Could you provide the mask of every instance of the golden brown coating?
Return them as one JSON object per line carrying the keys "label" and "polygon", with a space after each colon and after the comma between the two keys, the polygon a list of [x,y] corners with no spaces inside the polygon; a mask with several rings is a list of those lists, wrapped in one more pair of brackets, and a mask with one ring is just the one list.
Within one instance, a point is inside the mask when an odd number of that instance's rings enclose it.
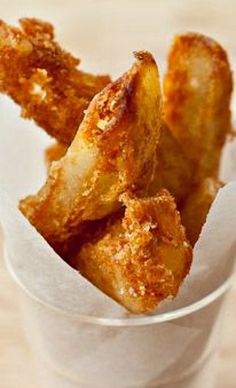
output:
{"label": "golden brown coating", "polygon": [[[64,259],[97,287],[134,313],[144,313],[153,310],[163,299],[175,296],[191,265],[192,251],[173,198],[166,189],[176,198],[189,239],[195,244],[210,207],[221,185],[216,179],[222,147],[230,128],[230,113],[229,106],[232,87],[232,78],[226,54],[218,44],[210,39],[197,34],[186,34],[176,38],[169,57],[169,66],[164,85],[165,93],[164,122],[162,115],[161,95],[157,65],[149,52],[136,52],[136,61],[130,70],[115,82],[109,84],[92,99],[94,95],[109,81],[109,77],[95,77],[76,70],[78,60],[61,50],[54,40],[52,25],[32,19],[22,19],[20,29],[11,28],[2,22],[0,26],[0,88],[23,107],[24,115],[32,118],[60,142],[46,150],[46,159],[50,165],[48,178],[45,184],[36,195],[30,196],[20,202],[21,211],[52,246]],[[7,70],[7,60],[14,62]],[[82,121],[84,108],[86,112]]]}
{"label": "golden brown coating", "polygon": [[182,150],[186,157],[190,162],[193,174],[193,181],[196,183],[200,182],[206,177],[210,176],[217,177],[221,153],[227,134],[231,131],[230,112],[230,100],[232,89],[232,77],[226,53],[220,45],[213,40],[200,34],[190,33],[176,37],[170,51],[169,57],[168,68],[164,83],[164,93],[165,97],[164,106],[165,121],[172,133],[178,141]]}
{"label": "golden brown coating", "polygon": [[181,212],[181,216],[182,222],[186,229],[186,233],[188,238],[192,245],[194,245],[198,239],[202,228],[206,220],[207,215],[219,189],[224,185],[217,180],[213,178],[207,178],[201,182],[187,198],[182,207]]}
{"label": "golden brown coating", "polygon": [[[180,148],[177,140],[175,139],[170,131],[162,121],[159,141],[157,146],[155,168],[153,175],[148,188],[146,194],[151,195],[155,195],[160,189],[165,188],[173,195],[178,205],[183,200],[192,188],[192,173],[189,164]],[[58,160],[65,155],[67,149],[66,145],[59,143],[54,143],[45,150],[45,159],[47,167],[49,168],[52,162]]]}
{"label": "golden brown coating", "polygon": [[64,144],[56,142],[57,143],[54,143],[45,149],[45,160],[47,168],[49,169],[50,166],[53,161],[56,161],[62,158],[65,154],[67,150],[67,146]]}
{"label": "golden brown coating", "polygon": [[22,107],[22,116],[26,118],[33,118],[37,124],[43,128],[60,142],[70,144],[82,120],[89,103],[95,94],[104,88],[110,81],[110,76],[96,76],[77,70],[79,60],[63,50],[54,39],[53,25],[34,19],[20,19],[20,28],[12,27],[0,20],[0,90],[8,95]]}
{"label": "golden brown coating", "polygon": [[183,200],[190,191],[192,186],[192,173],[189,164],[180,147],[178,141],[174,137],[166,125],[162,122],[160,136],[157,148],[157,162],[155,172],[150,187],[149,194],[152,195],[156,194],[161,188],[166,188],[174,197],[178,205]]}
{"label": "golden brown coating", "polygon": [[184,229],[181,225],[180,218],[173,198],[166,190],[162,190],[159,194],[151,198],[140,199],[124,194],[121,198],[125,205],[125,214],[119,218],[112,221],[108,224],[99,237],[83,245],[77,256],[77,268],[85,277],[104,292],[123,305],[130,311],[134,313],[143,313],[153,310],[163,300],[168,297],[175,297],[182,282],[189,271],[192,258],[192,250],[186,238]]}
{"label": "golden brown coating", "polygon": [[71,236],[78,232],[78,228],[84,221],[99,219],[111,213],[121,206],[118,200],[120,194],[130,189],[139,192],[146,191],[155,167],[156,150],[160,129],[160,118],[161,100],[158,70],[155,61],[149,52],[138,52],[136,56],[136,60],[131,69],[115,82],[109,85],[92,100],[76,135],[71,145],[63,158],[51,165],[47,182],[36,195],[28,197],[20,202],[20,210],[53,247],[56,243],[65,241]]}
{"label": "golden brown coating", "polygon": [[[189,164],[179,146],[178,142],[163,122],[161,127],[159,140],[156,153],[156,162],[154,161],[156,165],[153,175],[146,193],[148,195],[155,195],[160,189],[165,188],[173,195],[177,203],[181,203],[181,200],[186,197],[187,193],[191,190],[192,180],[192,174],[189,167]],[[54,143],[45,150],[45,156],[46,164],[49,168],[52,161],[58,160],[65,155],[67,149],[66,145],[59,143]]]}

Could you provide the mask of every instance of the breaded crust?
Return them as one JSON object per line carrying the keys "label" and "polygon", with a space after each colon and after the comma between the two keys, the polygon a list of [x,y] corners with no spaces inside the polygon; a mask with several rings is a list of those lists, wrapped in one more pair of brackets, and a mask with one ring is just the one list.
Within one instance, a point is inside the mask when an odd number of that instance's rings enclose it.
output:
{"label": "breaded crust", "polygon": [[155,165],[156,149],[160,131],[160,118],[161,100],[158,70],[153,57],[148,52],[138,52],[136,56],[136,61],[130,70],[115,82],[110,84],[93,99],[74,139],[63,158],[51,165],[47,182],[35,196],[28,197],[20,202],[20,208],[23,213],[52,246],[57,242],[62,242],[78,231],[78,227],[85,221],[99,219],[111,213],[121,206],[118,200],[120,194],[127,190],[133,190],[139,193],[145,192],[152,176]]}
{"label": "breaded crust", "polygon": [[193,176],[193,183],[199,183],[208,176],[217,177],[221,152],[227,136],[231,129],[230,110],[230,100],[232,89],[232,76],[228,60],[226,53],[220,45],[213,40],[205,36],[194,33],[189,33],[176,37],[170,51],[168,63],[168,68],[164,84],[164,115],[166,123],[173,135],[177,139],[182,150],[191,165]]}
{"label": "breaded crust", "polygon": [[206,220],[207,215],[214,200],[220,188],[223,187],[223,183],[213,178],[206,178],[192,191],[186,199],[182,207],[181,212],[181,216],[182,222],[186,229],[186,233],[188,238],[192,245],[194,245],[198,239],[202,228]]}
{"label": "breaded crust", "polygon": [[[179,205],[192,189],[192,173],[188,161],[181,150],[177,140],[174,137],[164,122],[162,122],[159,141],[157,146],[154,171],[146,192],[147,195],[155,195],[160,189],[165,188],[173,195]],[[52,162],[58,160],[65,155],[67,149],[66,145],[59,143],[54,143],[45,150],[45,156],[46,166],[49,168]]]}
{"label": "breaded crust", "polygon": [[110,76],[97,76],[80,71],[77,67],[80,61],[62,49],[54,39],[54,31],[52,25],[39,20],[38,19],[20,19],[20,28],[12,27],[0,20],[0,90],[8,95],[18,104],[22,107],[22,117],[34,119],[37,124],[46,130],[48,134],[54,137],[60,142],[69,145],[73,139],[84,116],[84,112],[95,94],[102,90],[110,81]]}
{"label": "breaded crust", "polygon": [[67,150],[67,146],[66,145],[61,143],[56,142],[54,143],[45,149],[45,155],[44,153],[45,158],[45,162],[48,169],[53,161],[56,161],[62,158],[65,154]]}
{"label": "breaded crust", "polygon": [[157,162],[152,182],[151,181],[149,193],[151,195],[155,194],[162,188],[166,188],[174,197],[177,203],[180,204],[184,198],[186,198],[192,187],[192,172],[188,161],[183,153],[179,144],[166,125],[162,122],[160,134],[160,138],[158,144],[156,154]]}
{"label": "breaded crust", "polygon": [[168,297],[175,297],[182,282],[189,271],[192,258],[192,250],[186,238],[174,200],[166,190],[162,190],[159,194],[152,198],[139,199],[126,194],[121,197],[125,205],[125,211],[124,215],[108,223],[105,229],[93,240],[83,245],[76,257],[77,267],[80,272],[95,285],[124,306],[133,313],[143,313],[153,310],[163,300]]}

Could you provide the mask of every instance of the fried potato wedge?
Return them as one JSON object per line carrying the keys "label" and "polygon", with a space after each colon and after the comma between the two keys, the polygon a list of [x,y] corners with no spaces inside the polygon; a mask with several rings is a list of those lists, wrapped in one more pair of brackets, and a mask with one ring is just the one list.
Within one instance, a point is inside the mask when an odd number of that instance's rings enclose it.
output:
{"label": "fried potato wedge", "polygon": [[150,53],[144,52],[135,53],[136,60],[131,69],[115,82],[109,85],[92,100],[76,135],[71,145],[63,158],[51,165],[47,182],[36,195],[28,197],[20,202],[20,208],[23,213],[52,246],[56,242],[63,242],[75,233],[78,233],[78,228],[83,221],[99,219],[111,213],[121,206],[118,200],[120,194],[130,189],[140,193],[147,188],[155,167],[156,149],[160,131],[161,111],[161,99],[158,70],[155,62]]}
{"label": "fried potato wedge", "polygon": [[143,313],[153,310],[161,301],[170,296],[175,297],[183,280],[189,271],[192,258],[192,250],[186,238],[184,229],[180,221],[180,217],[173,198],[166,190],[161,190],[156,197],[141,199],[124,194],[122,198],[125,205],[125,212],[123,216],[108,223],[101,235],[88,243],[83,245],[77,256],[77,268],[79,272],[104,292],[120,303],[133,313]]}
{"label": "fried potato wedge", "polygon": [[192,186],[192,173],[188,161],[182,151],[178,142],[164,123],[162,123],[159,142],[158,143],[156,156],[157,160],[156,168],[154,173],[152,182],[150,186],[149,194],[152,195],[156,194],[161,188],[166,188],[174,197],[178,205],[185,198],[190,191]]}
{"label": "fried potato wedge", "polygon": [[192,245],[194,245],[198,239],[202,228],[206,220],[207,215],[219,189],[223,187],[223,183],[213,178],[207,178],[202,182],[201,182],[187,198],[181,210],[181,216],[182,222],[186,229],[186,233],[188,238]]}
{"label": "fried potato wedge", "polygon": [[64,144],[56,142],[57,143],[54,143],[47,148],[46,147],[45,154],[45,160],[47,168],[49,169],[50,166],[53,161],[57,161],[62,158],[65,154],[67,150],[67,146]]}
{"label": "fried potato wedge", "polygon": [[6,93],[18,104],[22,107],[22,117],[31,118],[52,136],[62,143],[69,145],[73,139],[82,120],[91,99],[110,82],[110,76],[96,76],[77,70],[79,60],[63,50],[54,39],[53,25],[35,19],[20,19],[20,28],[12,27],[0,20],[0,91]]}
{"label": "fried potato wedge", "polygon": [[[181,150],[177,141],[163,122],[161,128],[159,141],[157,146],[156,157],[156,167],[149,186],[148,195],[155,195],[160,189],[165,188],[174,196],[177,203],[180,203],[182,199],[186,197],[187,193],[191,190],[191,185],[192,175],[188,163]],[[58,160],[65,155],[67,148],[64,144],[58,143],[54,143],[45,150],[45,159],[47,167],[49,168],[52,162]]]}
{"label": "fried potato wedge", "polygon": [[[178,204],[185,198],[192,188],[192,173],[188,161],[181,150],[178,142],[174,137],[166,125],[162,122],[160,133],[160,138],[157,146],[155,168],[147,193],[149,195],[155,195],[160,189],[165,188],[173,195]],[[45,150],[45,159],[47,167],[49,168],[52,162],[58,160],[65,155],[67,148],[65,144],[58,143],[54,143]]]}
{"label": "fried potato wedge", "polygon": [[170,51],[167,72],[164,82],[164,115],[167,125],[174,136],[178,141],[182,150],[191,166],[193,174],[193,183],[199,183],[208,176],[217,177],[221,153],[227,134],[231,131],[230,100],[232,89],[232,76],[226,53],[220,45],[213,40],[200,34],[189,33],[176,37]]}
{"label": "fried potato wedge", "polygon": [[[157,146],[155,168],[154,172],[147,191],[147,195],[155,195],[160,189],[165,188],[173,195],[178,204],[185,198],[192,188],[192,173],[188,161],[181,150],[178,142],[174,137],[166,125],[162,122],[160,133],[160,138]],[[49,168],[52,162],[58,160],[65,155],[67,149],[66,145],[59,143],[54,143],[45,150],[45,159],[47,167]]]}

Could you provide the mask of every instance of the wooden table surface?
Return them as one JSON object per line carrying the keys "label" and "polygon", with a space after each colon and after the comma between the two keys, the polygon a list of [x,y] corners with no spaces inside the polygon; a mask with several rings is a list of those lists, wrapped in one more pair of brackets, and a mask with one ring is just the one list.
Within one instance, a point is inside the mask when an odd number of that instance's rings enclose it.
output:
{"label": "wooden table surface", "polygon": [[[180,31],[191,30],[202,32],[214,37],[222,43],[229,53],[232,66],[236,67],[236,0],[230,0],[153,0],[145,1],[137,0],[101,1],[83,0],[55,0],[51,1],[41,0],[0,0],[0,17],[9,22],[14,22],[22,16],[33,16],[45,19],[54,23],[58,32],[58,39],[70,50],[82,58],[83,68],[98,72],[104,72],[111,71],[113,75],[117,75],[131,64],[131,51],[143,48],[151,50],[159,61],[162,72],[164,65],[164,60],[170,41],[174,34]],[[1,251],[0,258],[0,388],[37,388],[36,382],[33,370],[31,353],[22,331],[18,306],[18,290],[13,281],[5,270]],[[217,388],[236,388],[236,336],[235,332],[236,312],[236,286],[228,296],[228,304],[221,341],[220,359],[218,371],[219,375]],[[2,239],[0,235],[0,251],[2,248]]]}

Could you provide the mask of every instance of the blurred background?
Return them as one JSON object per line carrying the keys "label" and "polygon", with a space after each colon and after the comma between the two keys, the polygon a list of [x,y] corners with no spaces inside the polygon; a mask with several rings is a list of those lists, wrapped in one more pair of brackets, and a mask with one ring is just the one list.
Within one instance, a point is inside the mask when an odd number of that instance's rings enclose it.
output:
{"label": "blurred background", "polygon": [[[236,0],[121,0],[117,1],[107,0],[14,0],[0,0],[0,17],[9,23],[15,24],[20,17],[36,17],[51,22],[55,27],[57,39],[63,47],[80,58],[82,62],[81,68],[96,73],[110,73],[114,77],[118,76],[129,67],[132,62],[132,52],[140,49],[151,50],[159,64],[161,75],[164,71],[168,48],[175,34],[185,31],[197,31],[208,35],[220,42],[227,51],[233,70],[236,66]],[[36,388],[32,367],[31,355],[20,327],[20,320],[17,305],[17,290],[5,270],[0,252],[0,383],[0,388]],[[236,384],[236,337],[234,328],[236,319],[236,287],[229,296],[228,305],[221,343],[219,370],[219,384],[217,388],[234,388]],[[0,236],[0,248],[2,248],[2,241]]]}
{"label": "blurred background", "polygon": [[55,25],[56,33],[59,41],[70,51],[82,58],[82,68],[97,72],[111,72],[115,77],[130,64],[132,59],[131,55],[134,50],[145,49],[150,50],[155,56],[163,73],[166,54],[173,36],[177,33],[185,31],[197,31],[209,35],[219,41],[229,52],[232,64],[236,62],[236,25],[235,21],[236,13],[236,0],[121,0],[117,1],[107,0],[88,0],[84,1],[80,0],[0,0],[0,17],[5,19],[10,23],[16,23],[20,17],[35,17],[50,21]]}

